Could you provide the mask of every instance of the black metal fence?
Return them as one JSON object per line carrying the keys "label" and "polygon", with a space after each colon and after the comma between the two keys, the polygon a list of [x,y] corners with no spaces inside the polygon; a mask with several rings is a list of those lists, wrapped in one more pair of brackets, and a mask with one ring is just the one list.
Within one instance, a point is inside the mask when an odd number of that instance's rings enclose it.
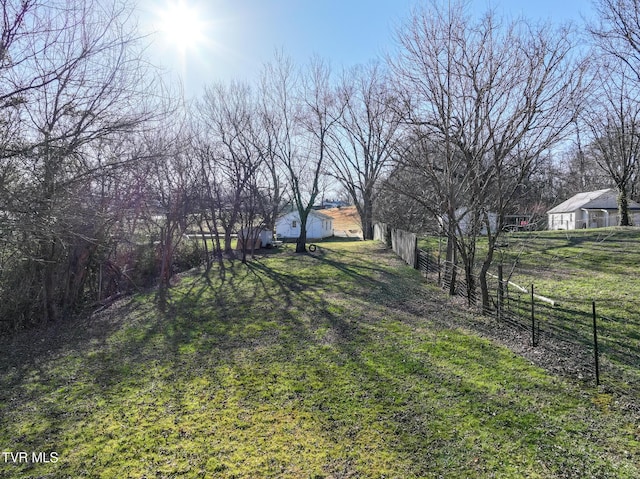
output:
{"label": "black metal fence", "polygon": [[[536,363],[552,371],[595,383],[605,393],[616,393],[626,406],[640,413],[640,302],[632,300],[623,304],[618,300],[601,299],[597,301],[555,296],[551,298],[538,294],[534,284],[523,286],[504,280],[501,267],[487,275],[489,301],[482,304],[479,289],[479,278],[473,275],[466,275],[464,270],[457,265],[442,260],[440,256],[418,248],[416,235],[410,236],[416,255],[406,255],[408,245],[404,241],[401,248],[391,238],[399,233],[384,224],[377,224],[376,239],[383,241],[411,266],[421,271],[426,280],[434,282],[455,296],[462,297],[464,306],[491,318],[491,333],[527,349],[528,357],[535,359]],[[471,286],[466,280],[471,277]]]}
{"label": "black metal fence", "polygon": [[606,392],[619,393],[630,399],[627,405],[640,410],[640,304],[619,305],[603,301],[594,301],[560,297],[549,298],[539,294],[533,284],[524,287],[505,280],[500,268],[487,276],[490,304],[482,306],[479,288],[479,278],[473,276],[472,287],[468,285],[464,269],[442,260],[436,254],[420,249],[416,247],[416,267],[426,279],[463,298],[466,306],[495,319],[494,329],[509,329],[512,337],[528,348],[538,363],[551,370],[597,384]]}

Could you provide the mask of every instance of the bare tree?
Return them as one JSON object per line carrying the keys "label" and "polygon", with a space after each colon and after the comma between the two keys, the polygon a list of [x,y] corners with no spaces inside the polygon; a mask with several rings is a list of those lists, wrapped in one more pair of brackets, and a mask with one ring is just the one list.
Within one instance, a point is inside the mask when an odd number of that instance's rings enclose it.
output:
{"label": "bare tree", "polygon": [[189,148],[190,143],[187,131],[184,130],[184,124],[173,128],[168,126],[161,131],[156,131],[149,140],[149,155],[152,159],[153,168],[149,183],[148,207],[147,218],[154,221],[157,228],[158,237],[157,254],[159,270],[159,278],[157,296],[160,306],[165,307],[173,269],[174,256],[177,248],[183,240],[191,217],[195,213],[198,196],[197,188],[199,184],[198,175],[200,168]]}
{"label": "bare tree", "polygon": [[[225,270],[222,252],[223,244],[220,234],[220,218],[224,210],[223,189],[216,162],[217,154],[213,145],[200,134],[196,134],[194,149],[200,164],[200,183],[199,228],[201,233],[205,251],[207,255],[206,262],[206,274],[208,274],[213,264],[212,259],[212,254],[217,258],[220,269],[219,274],[224,278]],[[209,252],[207,244],[209,239],[213,240],[213,251]]]}
{"label": "bare tree", "polygon": [[217,222],[224,230],[224,248],[227,255],[232,255],[231,234],[238,229],[242,205],[249,193],[263,158],[255,140],[259,113],[250,87],[245,84],[233,83],[228,86],[219,84],[206,88],[203,100],[198,109],[203,126],[201,130],[204,135],[203,141],[209,145],[207,151],[211,156],[204,165],[209,171],[205,174],[215,179],[215,187],[210,191],[215,194],[218,205]]}
{"label": "bare tree", "polygon": [[93,148],[95,152],[94,157],[97,165],[103,165],[98,174],[90,176],[92,184],[89,209],[94,213],[93,219],[84,221],[85,226],[90,225],[95,229],[91,243],[95,249],[93,259],[85,269],[91,276],[87,284],[89,297],[101,304],[128,292],[144,286],[150,286],[156,278],[155,259],[153,257],[153,268],[144,258],[149,258],[152,245],[148,243],[145,230],[148,196],[148,189],[154,170],[148,149],[140,135],[123,134],[100,141]]}
{"label": "bare tree", "polygon": [[2,271],[8,282],[14,273],[28,279],[19,294],[11,287],[1,289],[24,298],[24,305],[14,304],[14,313],[24,323],[42,318],[51,321],[72,310],[83,298],[85,274],[102,231],[93,212],[94,179],[106,170],[114,169],[121,161],[112,157],[113,163],[106,165],[98,161],[95,145],[126,132],[132,132],[153,116],[142,90],[153,91],[142,60],[136,31],[128,28],[129,16],[125,7],[105,2],[50,2],[46,4],[26,1],[16,8],[14,3],[2,1],[1,96],[4,117],[16,122],[19,128],[6,127],[12,134],[10,144],[4,144],[2,154],[10,167],[3,172],[12,175],[11,185],[3,193],[3,209],[15,226],[5,238],[23,262]]}
{"label": "bare tree", "polygon": [[303,76],[300,102],[302,107],[299,120],[302,132],[302,147],[295,162],[286,162],[285,166],[289,174],[291,193],[300,217],[300,234],[296,246],[296,252],[306,252],[307,233],[306,229],[308,217],[322,188],[321,179],[329,159],[328,145],[331,131],[343,114],[344,104],[334,93],[330,87],[330,69],[324,61],[316,57],[312,60]]}
{"label": "bare tree", "polygon": [[288,181],[288,190],[300,218],[300,233],[296,245],[296,253],[306,252],[306,232],[307,219],[321,190],[321,179],[328,161],[328,150],[329,132],[341,113],[341,109],[336,107],[337,100],[330,88],[330,68],[321,60],[314,57],[303,76],[296,70],[291,60],[282,54],[277,54],[274,62],[266,65],[263,77],[263,89],[265,116],[265,127],[269,130],[273,148]]}
{"label": "bare tree", "polygon": [[378,181],[391,160],[400,123],[400,117],[394,103],[394,98],[389,87],[390,80],[379,63],[372,63],[364,67],[355,67],[344,73],[338,90],[339,100],[338,108],[344,108],[343,113],[337,115],[337,127],[331,133],[331,173],[347,191],[357,210],[361,220],[363,239],[373,239],[373,215],[374,203],[378,190]]}
{"label": "bare tree", "polygon": [[632,77],[628,77],[629,69],[625,67],[612,69],[605,65],[600,71],[600,86],[585,107],[584,120],[590,131],[592,139],[589,150],[594,162],[607,174],[618,190],[619,226],[630,226],[630,221],[628,201],[631,190],[637,179],[640,163],[640,95],[637,88],[638,82]]}
{"label": "bare tree", "polygon": [[597,19],[588,26],[588,30],[598,48],[607,55],[614,58],[619,62],[626,65],[635,76],[637,81],[640,81],[640,3],[636,0],[594,0],[595,9],[598,14]]}
{"label": "bare tree", "polygon": [[[476,237],[483,228],[487,232],[488,247],[479,272],[483,307],[490,306],[486,277],[504,222],[504,216],[522,180],[532,169],[537,159],[560,140],[573,119],[582,74],[572,61],[572,45],[567,31],[557,31],[548,26],[532,26],[521,20],[503,24],[490,10],[475,23],[470,19],[462,2],[451,2],[447,8],[434,0],[424,8],[416,11],[408,24],[398,32],[399,55],[392,63],[405,99],[405,121],[416,128],[416,134],[425,136],[439,145],[431,156],[423,159],[435,176],[431,187],[436,193],[442,214],[446,215],[449,236],[462,256],[469,284],[473,282],[471,273],[475,265]],[[491,213],[496,213],[497,222],[490,221]]]}
{"label": "bare tree", "polygon": [[403,139],[401,143],[407,143],[405,149],[397,153],[399,160],[393,162],[391,170],[384,178],[380,185],[376,203],[376,218],[393,228],[397,228],[418,233],[438,233],[440,228],[439,220],[442,210],[437,195],[437,189],[432,188],[431,184],[442,185],[433,174],[437,172],[429,167],[424,160],[434,154],[430,149],[437,145],[429,145],[428,139],[422,135],[418,138],[408,136]]}
{"label": "bare tree", "polygon": [[556,204],[576,194],[587,191],[612,187],[611,180],[595,161],[595,156],[589,153],[589,128],[585,120],[587,107],[576,119],[574,126],[574,135],[571,144],[561,153],[560,161],[550,165],[545,169],[550,182],[554,183],[556,192],[552,197],[556,200],[551,203]]}
{"label": "bare tree", "polygon": [[262,199],[261,209],[265,228],[271,232],[275,232],[275,224],[283,206],[283,198],[286,193],[283,166],[279,155],[281,150],[278,145],[280,130],[278,116],[270,97],[268,84],[263,76],[260,82],[259,92],[260,97],[258,107],[259,119],[257,128],[259,132],[255,139],[262,157],[262,166],[258,182],[260,186]]}
{"label": "bare tree", "polygon": [[611,178],[619,192],[619,221],[622,226],[630,223],[627,205],[629,194],[638,188],[637,141],[637,123],[638,99],[637,91],[640,84],[640,4],[635,0],[597,0],[594,2],[598,15],[597,19],[587,27],[601,62],[599,71],[602,87],[594,97],[586,116],[592,135],[592,150],[599,165]]}

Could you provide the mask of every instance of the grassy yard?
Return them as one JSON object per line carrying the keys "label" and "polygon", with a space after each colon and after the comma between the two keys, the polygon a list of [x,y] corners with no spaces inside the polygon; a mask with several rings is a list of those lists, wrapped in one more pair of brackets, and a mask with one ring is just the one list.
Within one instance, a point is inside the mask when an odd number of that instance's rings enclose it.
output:
{"label": "grassy yard", "polygon": [[[640,285],[638,273],[640,262],[640,228],[605,228],[573,231],[539,231],[505,234],[503,245],[496,253],[493,264],[504,263],[505,274],[512,272],[511,281],[527,287],[533,283],[541,294],[566,302],[589,303],[593,300],[618,306],[622,303],[640,302]],[[438,255],[438,237],[422,238],[419,246]],[[478,260],[482,260],[487,244],[480,238],[477,255]],[[442,254],[445,248],[443,239]]]}
{"label": "grassy yard", "polygon": [[539,290],[562,301],[595,301],[619,305],[631,301],[640,302],[640,282],[636,281],[640,262],[640,229],[606,228],[607,229],[520,233],[508,236],[509,245],[504,251],[505,264],[516,264],[513,281],[526,284],[534,282]]}
{"label": "grassy yard", "polygon": [[[393,255],[373,242],[331,242],[322,244],[314,255],[294,255],[290,247],[247,264],[228,264],[225,279],[185,276],[173,290],[167,311],[158,310],[151,295],[139,295],[90,318],[0,341],[0,448],[0,478],[174,478],[415,478],[419,477],[640,478],[640,418],[617,409],[609,396],[551,376],[510,351],[459,326],[472,318],[453,311],[440,290],[422,284],[419,273],[402,265]],[[31,453],[55,453],[56,462],[33,464]],[[16,461],[7,452],[27,451],[30,461]]]}
{"label": "grassy yard", "polygon": [[[605,228],[598,229],[567,231],[540,231],[506,234],[503,246],[496,254],[493,273],[497,273],[496,266],[502,261],[505,273],[515,283],[529,289],[533,283],[536,293],[555,300],[555,307],[541,302],[536,304],[541,324],[556,335],[569,338],[573,342],[581,343],[583,350],[593,347],[592,316],[592,300],[596,303],[599,333],[599,347],[604,356],[605,366],[616,370],[606,374],[610,385],[618,390],[626,390],[631,382],[640,393],[640,276],[638,270],[640,266],[640,228]],[[437,238],[424,238],[420,246],[433,252],[438,252]],[[528,294],[520,295],[524,316],[530,315]],[[485,242],[481,239],[478,245],[479,258],[484,254]],[[517,294],[517,289],[512,287],[509,292]]]}
{"label": "grassy yard", "polygon": [[514,270],[512,280],[519,284],[535,284],[536,291],[557,301],[557,306],[548,309],[548,315],[553,315],[564,323],[563,327],[582,336],[587,344],[591,341],[592,301],[595,301],[600,335],[600,348],[605,356],[606,364],[618,368],[620,372],[608,375],[615,381],[617,376],[620,380],[615,384],[620,390],[632,382],[637,391],[640,386],[640,280],[640,228],[606,228],[593,230],[538,232],[512,235],[509,239],[509,247],[504,250],[504,262]]}

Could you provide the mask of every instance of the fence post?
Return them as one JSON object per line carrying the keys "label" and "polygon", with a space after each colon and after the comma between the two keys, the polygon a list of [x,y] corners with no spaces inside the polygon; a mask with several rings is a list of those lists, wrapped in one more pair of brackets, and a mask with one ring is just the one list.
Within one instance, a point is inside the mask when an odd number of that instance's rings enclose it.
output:
{"label": "fence post", "polygon": [[535,317],[534,296],[534,286],[532,283],[531,288],[531,310],[532,332],[532,344],[534,347],[537,346],[536,342],[535,327]]}
{"label": "fence post", "polygon": [[503,315],[505,311],[511,311],[511,300],[508,283],[507,283],[503,285],[504,300],[503,311]]}
{"label": "fence post", "polygon": [[438,258],[437,262],[438,280],[438,285],[442,287],[442,270],[441,255],[440,246],[439,244]]}
{"label": "fence post", "polygon": [[497,301],[497,318],[499,322],[502,318],[502,313],[504,297],[503,271],[503,265],[499,263],[498,268],[498,296]]}
{"label": "fence post", "polygon": [[598,341],[597,334],[596,311],[596,305],[595,301],[592,301],[593,330],[594,346],[595,370],[596,381],[596,385],[599,386],[600,382],[599,367],[599,358]]}
{"label": "fence post", "polygon": [[429,257],[430,257],[429,251],[427,251],[425,252],[426,260],[426,265],[424,274],[425,278],[428,278],[430,263]]}

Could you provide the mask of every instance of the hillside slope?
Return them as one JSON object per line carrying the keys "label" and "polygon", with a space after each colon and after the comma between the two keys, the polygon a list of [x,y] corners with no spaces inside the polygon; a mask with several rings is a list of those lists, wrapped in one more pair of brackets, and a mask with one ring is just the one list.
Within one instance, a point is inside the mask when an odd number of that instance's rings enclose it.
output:
{"label": "hillside slope", "polygon": [[[0,461],[0,477],[153,477],[280,478],[555,477],[640,478],[640,432],[636,418],[621,413],[597,391],[586,390],[548,374],[496,343],[473,334],[463,326],[482,319],[454,312],[439,290],[423,286],[419,275],[373,242],[321,243],[316,255],[295,255],[289,247],[246,265],[229,263],[224,278],[182,277],[165,312],[156,309],[151,295],[140,295],[94,316],[0,342],[0,443],[6,452],[28,451],[29,461]],[[58,460],[36,465],[32,452],[48,454]]]}
{"label": "hillside slope", "polygon": [[362,228],[360,223],[360,219],[355,206],[347,206],[349,207],[332,208],[322,210],[322,213],[332,217],[333,221],[334,235],[338,237],[357,237],[362,238]]}

